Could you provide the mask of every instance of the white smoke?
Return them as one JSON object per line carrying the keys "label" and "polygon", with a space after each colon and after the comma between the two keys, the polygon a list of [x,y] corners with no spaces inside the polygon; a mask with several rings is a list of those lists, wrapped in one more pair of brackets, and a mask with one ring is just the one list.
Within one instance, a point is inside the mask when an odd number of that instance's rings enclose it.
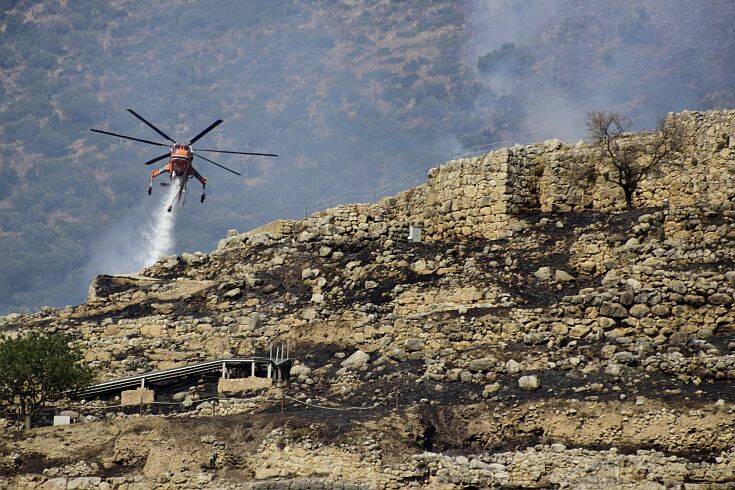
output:
{"label": "white smoke", "polygon": [[172,253],[175,244],[173,231],[175,222],[177,205],[173,205],[171,213],[166,210],[176,196],[179,183],[174,179],[158,200],[151,202],[147,200],[130,216],[124,218],[115,224],[104,236],[93,249],[93,255],[86,269],[90,275],[105,274],[125,274],[132,273],[154,264],[162,256]]}

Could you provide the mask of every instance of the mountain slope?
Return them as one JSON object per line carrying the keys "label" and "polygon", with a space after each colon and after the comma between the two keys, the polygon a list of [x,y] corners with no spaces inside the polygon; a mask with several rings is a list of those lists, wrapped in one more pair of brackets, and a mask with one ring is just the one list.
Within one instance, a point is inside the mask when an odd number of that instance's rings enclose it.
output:
{"label": "mountain slope", "polygon": [[[290,205],[352,188],[371,188],[405,172],[445,159],[450,150],[510,138],[517,140],[549,136],[580,137],[584,112],[606,106],[627,111],[644,126],[659,114],[684,107],[703,109],[732,104],[732,65],[718,62],[735,47],[730,27],[735,14],[732,2],[649,2],[644,8],[632,2],[611,8],[603,1],[505,2],[401,2],[176,1],[128,2],[16,2],[0,14],[0,102],[0,311],[77,302],[90,276],[101,271],[93,258],[105,252],[107,242],[136,232],[127,223],[144,220],[152,205],[141,205],[149,175],[139,163],[156,155],[149,149],[87,132],[90,127],[104,127],[151,138],[153,133],[123,111],[131,106],[168,131],[184,139],[220,116],[227,122],[205,141],[214,145],[272,151],[283,155],[279,160],[223,158],[222,162],[243,168],[247,176],[237,180],[210,166],[204,168],[211,184],[206,206],[188,206],[176,226],[176,250],[209,249],[228,228],[248,229],[278,217],[301,213]],[[520,53],[521,66],[506,67],[502,45],[510,43]],[[487,57],[483,72],[476,67],[480,57]]]}

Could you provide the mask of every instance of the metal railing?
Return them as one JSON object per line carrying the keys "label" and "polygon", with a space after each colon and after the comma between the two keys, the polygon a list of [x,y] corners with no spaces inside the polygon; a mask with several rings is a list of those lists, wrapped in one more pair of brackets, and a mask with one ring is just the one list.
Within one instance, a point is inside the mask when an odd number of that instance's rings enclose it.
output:
{"label": "metal railing", "polygon": [[427,173],[430,169],[441,165],[443,162],[415,169],[380,186],[373,189],[358,189],[350,190],[315,201],[308,202],[298,205],[290,205],[284,206],[284,214],[288,217],[295,217],[299,216],[308,217],[310,214],[344,204],[363,203],[374,203],[385,197],[393,196],[401,192],[421,184],[426,181]]}
{"label": "metal railing", "polygon": [[[287,205],[283,207],[284,217],[294,219],[302,217],[306,218],[313,213],[344,204],[363,203],[374,203],[382,198],[395,195],[425,182],[428,170],[446,164],[446,160],[431,165],[415,169],[374,189],[357,189],[345,191],[319,200],[306,202],[302,204]],[[517,140],[505,140],[450,152],[449,161],[461,158],[470,158],[502,148],[519,144]],[[518,138],[529,137],[532,133],[518,134]]]}
{"label": "metal railing", "polygon": [[[272,352],[270,357],[231,357],[209,361],[200,362],[195,364],[162,370],[132,375],[125,377],[95,384],[74,392],[73,395],[78,398],[102,395],[121,391],[127,389],[139,387],[144,388],[149,383],[168,383],[205,374],[220,373],[224,376],[225,371],[230,367],[237,366],[253,365],[253,371],[256,365],[271,366],[277,373],[283,363],[290,367],[291,359],[284,357],[282,351],[273,358]],[[268,368],[269,375],[272,370]],[[279,380],[282,375],[279,373]]]}
{"label": "metal railing", "polygon": [[450,160],[453,160],[461,158],[466,158],[480,155],[481,154],[488,153],[497,149],[510,146],[516,144],[515,140],[506,140],[492,143],[464,149],[452,151],[450,154]]}

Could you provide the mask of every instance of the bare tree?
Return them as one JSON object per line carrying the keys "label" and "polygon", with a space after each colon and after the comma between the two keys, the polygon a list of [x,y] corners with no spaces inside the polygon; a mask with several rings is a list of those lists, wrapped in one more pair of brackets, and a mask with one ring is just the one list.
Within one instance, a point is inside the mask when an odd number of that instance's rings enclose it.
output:
{"label": "bare tree", "polygon": [[628,133],[633,124],[626,116],[615,112],[591,112],[587,118],[587,135],[592,142],[602,147],[606,158],[612,165],[612,170],[601,173],[605,180],[618,186],[624,191],[627,209],[633,208],[633,196],[641,180],[647,176],[659,173],[663,163],[670,161],[673,154],[681,150],[684,139],[684,131],[680,123],[673,119],[660,118],[655,133]]}

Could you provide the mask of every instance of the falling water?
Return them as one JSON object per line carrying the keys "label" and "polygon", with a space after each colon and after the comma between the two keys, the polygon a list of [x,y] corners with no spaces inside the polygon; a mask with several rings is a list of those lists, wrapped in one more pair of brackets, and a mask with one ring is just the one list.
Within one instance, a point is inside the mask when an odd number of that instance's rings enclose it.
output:
{"label": "falling water", "polygon": [[159,258],[174,251],[174,237],[173,232],[177,209],[177,205],[173,206],[171,213],[166,211],[176,195],[179,183],[175,179],[168,188],[163,189],[155,187],[154,192],[161,189],[160,197],[156,199],[147,199],[130,215],[119,220],[94,247],[92,257],[86,268],[90,276],[101,274],[124,274],[133,273],[156,262]]}
{"label": "falling water", "polygon": [[173,230],[175,218],[175,214],[177,206],[173,206],[171,213],[166,210],[176,195],[179,184],[178,180],[173,180],[162,198],[156,211],[150,218],[142,231],[143,238],[142,243],[148,245],[138,250],[137,262],[138,264],[137,268],[149,266],[156,262],[160,257],[171,253],[174,245]]}

